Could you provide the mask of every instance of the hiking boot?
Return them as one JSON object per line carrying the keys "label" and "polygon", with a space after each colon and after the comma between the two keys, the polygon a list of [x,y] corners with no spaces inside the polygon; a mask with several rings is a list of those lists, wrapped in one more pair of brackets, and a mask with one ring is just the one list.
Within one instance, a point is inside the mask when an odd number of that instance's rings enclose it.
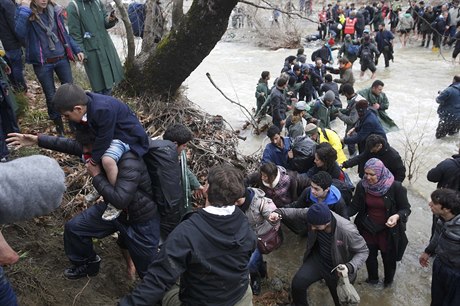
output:
{"label": "hiking boot", "polygon": [[101,259],[97,254],[96,256],[93,260],[88,262],[88,263],[81,265],[74,265],[71,267],[64,270],[64,276],[69,279],[77,279],[89,276],[95,276],[98,274],[100,266]]}
{"label": "hiking boot", "polygon": [[119,210],[109,203],[108,203],[106,208],[102,216],[102,219],[106,221],[111,221],[117,218],[121,214],[122,210]]}

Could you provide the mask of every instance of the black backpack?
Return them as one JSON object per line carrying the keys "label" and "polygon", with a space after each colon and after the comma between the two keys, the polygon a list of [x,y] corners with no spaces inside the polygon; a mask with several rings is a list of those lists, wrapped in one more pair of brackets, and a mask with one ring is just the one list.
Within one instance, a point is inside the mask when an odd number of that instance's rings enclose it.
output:
{"label": "black backpack", "polygon": [[360,58],[363,60],[372,60],[372,52],[369,44],[365,46],[363,44],[361,51]]}
{"label": "black backpack", "polygon": [[162,215],[164,215],[172,211],[177,211],[180,209],[183,202],[183,196],[181,178],[181,168],[177,152],[177,148],[176,144],[168,140],[150,140],[149,145],[149,150],[143,157],[145,163],[150,177],[155,201],[158,205],[159,210]]}
{"label": "black backpack", "polygon": [[[332,179],[332,185],[334,185],[340,192],[347,206],[348,207],[351,203],[353,197],[353,193],[355,188],[349,179],[349,178],[346,177],[346,181],[342,181],[338,179]],[[343,173],[347,176],[345,172]]]}

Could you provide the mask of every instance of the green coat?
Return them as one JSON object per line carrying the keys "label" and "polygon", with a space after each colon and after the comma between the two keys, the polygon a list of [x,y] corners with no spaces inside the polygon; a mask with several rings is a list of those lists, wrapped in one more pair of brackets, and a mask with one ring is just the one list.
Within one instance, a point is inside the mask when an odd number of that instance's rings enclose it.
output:
{"label": "green coat", "polygon": [[67,7],[69,33],[84,51],[85,57],[87,60],[84,65],[93,91],[100,91],[112,88],[124,79],[124,75],[123,68],[114,45],[107,31],[116,24],[118,20],[109,22],[107,13],[104,7],[99,0],[72,0]]}
{"label": "green coat", "polygon": [[379,120],[381,123],[386,133],[388,132],[395,131],[399,130],[398,126],[395,123],[388,115],[386,112],[389,106],[389,102],[385,93],[382,92],[379,96],[372,93],[371,88],[367,88],[362,90],[357,93],[365,98],[369,103],[369,107],[376,103],[380,104],[380,107],[377,112]]}

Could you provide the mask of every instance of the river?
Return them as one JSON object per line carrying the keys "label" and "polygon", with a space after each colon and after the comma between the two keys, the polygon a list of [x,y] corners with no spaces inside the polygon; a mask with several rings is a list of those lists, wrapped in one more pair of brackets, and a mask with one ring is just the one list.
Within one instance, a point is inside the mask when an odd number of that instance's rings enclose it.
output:
{"label": "river", "polygon": [[[411,182],[407,180],[403,183],[408,189],[412,211],[407,228],[409,245],[403,259],[398,265],[394,284],[391,288],[373,287],[364,282],[367,274],[364,267],[359,271],[356,288],[361,296],[361,305],[430,305],[431,268],[421,268],[418,262],[418,257],[425,247],[429,239],[431,223],[431,212],[428,207],[429,194],[435,189],[435,184],[426,181],[426,173],[439,162],[457,152],[459,143],[458,135],[440,140],[435,139],[434,134],[438,122],[436,98],[438,90],[442,90],[452,82],[453,75],[459,71],[458,63],[455,67],[430,50],[419,47],[415,44],[404,48],[396,46],[394,63],[390,63],[390,67],[385,69],[382,62],[378,67],[376,79],[382,80],[385,84],[384,90],[390,101],[388,113],[400,127],[400,131],[388,134],[389,143],[398,150],[407,163],[413,150],[415,158],[414,165],[417,169]],[[187,96],[210,114],[221,114],[236,129],[240,129],[246,119],[238,106],[230,103],[211,85],[205,74],[209,72],[216,83],[228,96],[250,109],[255,105],[254,90],[260,74],[264,70],[271,71],[272,81],[281,69],[285,57],[296,54],[296,50],[281,49],[274,52],[240,43],[231,43],[221,42],[190,76],[185,83]],[[305,247],[305,240],[292,234],[286,230],[287,237],[282,248],[267,256],[270,277],[279,277],[283,282],[284,288],[288,286],[293,274],[300,265]],[[265,135],[256,136],[249,130],[244,130],[241,135],[249,137],[246,141],[240,141],[240,150],[245,154],[261,151],[268,140]],[[332,305],[332,300],[324,283],[318,283],[309,290],[311,305]],[[359,64],[353,68],[357,81],[354,88],[358,90],[370,86],[372,82],[369,74],[359,79]],[[343,134],[344,125],[337,119],[333,124],[333,128]],[[307,58],[315,49],[306,48]],[[354,173],[356,169],[348,169],[348,173]],[[445,56],[449,58],[451,54],[446,52]],[[381,278],[384,272],[380,269]]]}

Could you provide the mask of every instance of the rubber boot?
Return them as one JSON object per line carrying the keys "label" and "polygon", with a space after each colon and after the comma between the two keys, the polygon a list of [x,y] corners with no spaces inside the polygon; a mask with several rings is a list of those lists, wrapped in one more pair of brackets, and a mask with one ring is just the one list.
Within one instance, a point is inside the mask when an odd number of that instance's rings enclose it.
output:
{"label": "rubber boot", "polygon": [[62,118],[60,118],[53,120],[53,121],[56,127],[56,131],[59,137],[64,137],[64,127],[63,123]]}

